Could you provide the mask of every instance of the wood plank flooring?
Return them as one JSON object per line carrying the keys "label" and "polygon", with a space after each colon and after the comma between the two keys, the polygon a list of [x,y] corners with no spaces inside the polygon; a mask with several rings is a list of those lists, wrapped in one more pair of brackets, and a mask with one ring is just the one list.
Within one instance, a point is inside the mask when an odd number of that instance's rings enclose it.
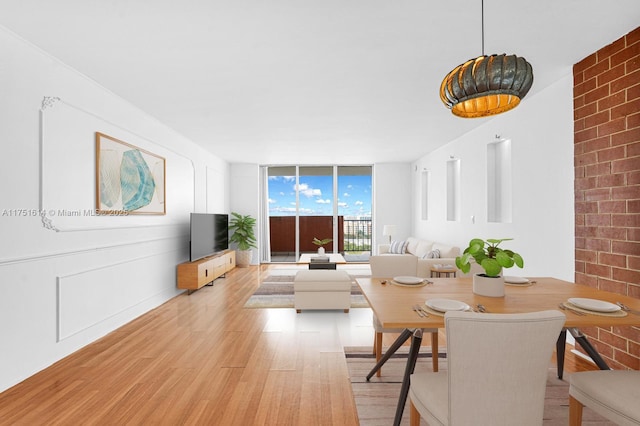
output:
{"label": "wood plank flooring", "polygon": [[[305,312],[296,315],[294,309],[243,309],[243,305],[259,284],[277,264],[234,269],[212,287],[205,287],[189,295],[184,293],[13,387],[0,395],[0,425],[100,425],[104,424],[205,425],[357,425],[358,421],[344,356],[344,347],[371,344],[373,337],[369,309],[352,309],[349,314],[338,312]],[[567,372],[594,368],[568,352],[565,367]],[[385,345],[391,344],[396,336],[385,334]]]}

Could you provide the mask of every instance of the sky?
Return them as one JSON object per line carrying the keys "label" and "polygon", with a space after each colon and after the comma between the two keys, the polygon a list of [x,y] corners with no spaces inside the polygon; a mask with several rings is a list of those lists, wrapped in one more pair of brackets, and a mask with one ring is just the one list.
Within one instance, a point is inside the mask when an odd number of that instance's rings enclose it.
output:
{"label": "sky", "polygon": [[[371,216],[371,176],[338,176],[338,215],[351,217],[356,216]],[[300,194],[300,215],[332,215],[334,206],[333,199],[333,193],[332,176],[300,176],[299,190]],[[269,216],[295,216],[296,202],[296,189],[295,176],[271,176],[268,181],[269,189]]]}

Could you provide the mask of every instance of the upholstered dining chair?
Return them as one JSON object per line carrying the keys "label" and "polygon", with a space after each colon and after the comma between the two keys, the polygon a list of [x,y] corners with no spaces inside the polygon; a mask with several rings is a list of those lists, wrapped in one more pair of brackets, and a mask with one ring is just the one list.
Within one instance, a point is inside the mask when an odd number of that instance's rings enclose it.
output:
{"label": "upholstered dining chair", "polygon": [[[372,278],[391,278],[399,276],[416,276],[417,268],[417,257],[406,255],[375,255],[370,257],[371,274]],[[375,332],[373,350],[376,358],[376,362],[380,361],[382,354],[382,341],[383,333],[401,333],[404,329],[387,328],[383,328],[374,313],[373,318],[373,326]],[[423,333],[431,333],[432,359],[432,363],[433,371],[438,371],[438,329],[422,329]],[[376,374],[379,378],[381,374],[381,368],[377,370]]]}
{"label": "upholstered dining chair", "polygon": [[569,421],[569,426],[580,426],[582,422],[582,415],[583,407],[586,406],[602,416],[618,425],[640,425],[640,407],[638,403],[640,399],[640,371],[632,370],[627,371],[621,370],[597,370],[573,373],[570,377],[569,400],[569,410],[570,414]]}
{"label": "upholstered dining chair", "polygon": [[415,373],[411,375],[409,392],[410,404],[410,425],[419,426],[421,416],[431,425],[542,425],[544,402],[548,370],[556,341],[565,321],[565,317],[560,311],[547,311],[518,314],[498,314],[452,311],[445,313],[445,325],[447,340],[447,371],[435,373]]}

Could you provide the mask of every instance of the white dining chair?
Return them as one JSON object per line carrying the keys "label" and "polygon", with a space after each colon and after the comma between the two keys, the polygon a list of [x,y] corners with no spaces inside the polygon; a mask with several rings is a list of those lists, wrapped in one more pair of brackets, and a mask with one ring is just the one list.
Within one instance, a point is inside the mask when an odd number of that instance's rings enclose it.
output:
{"label": "white dining chair", "polygon": [[627,371],[621,370],[596,370],[574,373],[570,376],[569,401],[570,416],[569,421],[570,426],[580,426],[582,422],[582,412],[585,405],[605,418],[619,425],[640,425],[640,371],[632,370]]}
{"label": "white dining chair", "polygon": [[452,311],[445,313],[445,325],[447,340],[447,371],[435,373],[415,373],[411,375],[409,392],[410,404],[410,425],[419,426],[421,416],[430,425],[542,425],[544,402],[548,370],[556,341],[565,321],[565,317],[560,311],[547,311],[518,314],[498,314]]}
{"label": "white dining chair", "polygon": [[[370,257],[371,274],[372,278],[391,278],[399,276],[416,276],[417,270],[417,257],[412,255],[375,255]],[[382,347],[383,333],[400,333],[405,329],[389,328],[383,328],[376,316],[373,314],[374,339],[373,352],[376,358],[376,362],[380,361],[382,354]],[[432,361],[432,365],[433,371],[438,371],[438,329],[429,328],[427,329],[422,329],[423,333],[431,333]],[[379,378],[381,374],[381,368],[377,370],[376,374]]]}

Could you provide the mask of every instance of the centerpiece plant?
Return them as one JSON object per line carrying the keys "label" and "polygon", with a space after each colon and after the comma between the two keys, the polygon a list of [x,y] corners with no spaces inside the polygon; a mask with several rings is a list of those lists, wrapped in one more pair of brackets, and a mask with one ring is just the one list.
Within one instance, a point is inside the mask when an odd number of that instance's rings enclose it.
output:
{"label": "centerpiece plant", "polygon": [[503,268],[510,268],[516,266],[523,268],[524,261],[521,255],[511,250],[499,247],[499,245],[505,241],[511,241],[513,238],[483,240],[478,238],[474,238],[469,242],[469,246],[464,250],[461,256],[456,257],[456,265],[462,272],[466,273],[470,272],[472,260],[484,269],[485,274],[475,274],[473,277],[473,289],[474,293],[487,296],[498,297],[504,296],[504,278],[500,275]]}
{"label": "centerpiece plant", "polygon": [[325,250],[324,245],[328,244],[333,241],[331,238],[319,239],[315,236],[312,241],[312,243],[318,246],[318,254],[324,254]]}
{"label": "centerpiece plant", "polygon": [[486,277],[495,277],[499,276],[503,268],[509,268],[515,265],[521,268],[524,266],[524,261],[520,254],[516,253],[511,250],[499,248],[501,242],[513,240],[512,238],[498,239],[487,239],[486,241],[478,238],[473,238],[470,242],[468,247],[464,250],[463,255],[456,258],[456,265],[462,272],[467,273],[471,270],[471,257],[484,269]]}

